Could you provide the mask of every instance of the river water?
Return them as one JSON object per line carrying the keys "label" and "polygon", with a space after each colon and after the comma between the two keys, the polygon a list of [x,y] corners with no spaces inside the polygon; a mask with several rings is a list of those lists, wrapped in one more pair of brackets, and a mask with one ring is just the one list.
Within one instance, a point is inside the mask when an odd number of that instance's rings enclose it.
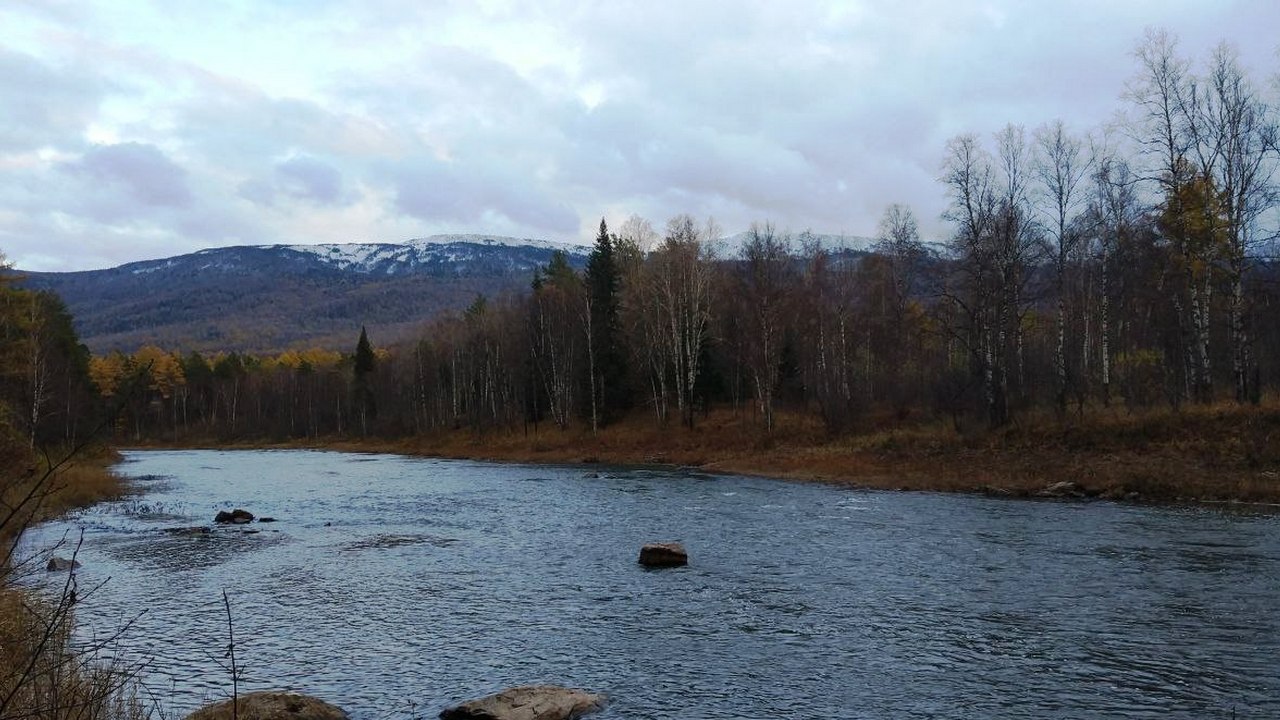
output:
{"label": "river water", "polygon": [[[81,637],[109,635],[131,622],[115,653],[124,662],[148,662],[143,677],[165,711],[176,715],[230,695],[230,674],[221,668],[227,631],[222,592],[229,594],[242,690],[285,688],[320,695],[361,719],[433,717],[446,705],[518,684],[550,682],[606,692],[612,702],[599,718],[1280,718],[1280,517],[1269,513],[864,491],[679,470],[529,466],[312,451],[142,451],[127,453],[121,471],[135,478],[141,495],[93,508],[31,535],[33,548],[83,531],[78,587],[102,586],[77,605]],[[236,506],[279,520],[192,537],[167,534],[164,528],[210,523],[215,511]],[[647,572],[635,562],[641,543],[681,540],[691,553],[689,567]]]}

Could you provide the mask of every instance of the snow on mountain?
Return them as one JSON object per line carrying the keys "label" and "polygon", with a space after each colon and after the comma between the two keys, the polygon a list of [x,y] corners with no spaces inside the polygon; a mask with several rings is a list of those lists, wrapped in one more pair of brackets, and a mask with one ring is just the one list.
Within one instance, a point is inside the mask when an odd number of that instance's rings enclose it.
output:
{"label": "snow on mountain", "polygon": [[[375,243],[279,244],[212,248],[177,257],[126,264],[118,269],[136,276],[183,267],[196,271],[219,270],[253,271],[265,269],[264,263],[273,267],[300,270],[317,265],[338,271],[368,275],[432,274],[437,276],[486,275],[524,273],[547,263],[555,250],[568,254],[571,264],[581,267],[591,250],[590,246],[528,238],[519,238],[482,234],[446,234],[413,239],[400,243]],[[871,252],[877,240],[867,236],[804,233],[784,233],[794,251],[800,251],[807,240],[815,240],[828,250],[860,253]],[[720,238],[715,243],[716,254],[723,259],[738,258],[750,236],[749,230]]]}
{"label": "snow on mountain", "polygon": [[512,269],[541,264],[550,253],[560,249],[571,257],[584,257],[590,249],[583,246],[535,239],[473,234],[452,234],[413,239],[403,243],[365,243],[259,246],[264,249],[289,251],[308,254],[337,269],[354,272],[396,274],[416,269],[452,265],[457,266],[480,262],[490,265],[496,264]]}
{"label": "snow on mountain", "polygon": [[590,250],[583,245],[550,241],[530,238],[517,238],[479,234],[444,234],[411,240],[404,244],[418,247],[454,244],[460,243],[504,247],[531,247],[554,251],[560,250],[570,254],[584,254]]}

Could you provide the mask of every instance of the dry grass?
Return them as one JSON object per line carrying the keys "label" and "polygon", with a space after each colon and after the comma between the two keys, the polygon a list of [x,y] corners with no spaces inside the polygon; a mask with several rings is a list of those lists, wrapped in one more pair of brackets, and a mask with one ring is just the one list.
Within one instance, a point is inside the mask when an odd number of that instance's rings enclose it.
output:
{"label": "dry grass", "polygon": [[713,412],[690,431],[677,426],[659,427],[649,418],[635,415],[594,435],[580,426],[563,431],[545,426],[534,432],[475,433],[463,431],[436,434],[393,443],[345,443],[345,449],[381,449],[416,454],[509,461],[556,462],[651,463],[697,466],[705,470],[765,475],[864,487],[1031,496],[1058,482],[1072,481],[1081,495],[1154,501],[1230,500],[1280,503],[1280,404],[1270,402],[1260,407],[1225,404],[1187,408],[1179,412],[1164,409],[1138,413],[1101,409],[1064,421],[1046,415],[1024,417],[1018,424],[995,432],[958,433],[947,423],[920,424],[830,438],[812,416],[781,414],[774,432],[767,432],[748,414]]}
{"label": "dry grass", "polygon": [[51,452],[47,458],[35,459],[28,457],[7,469],[0,478],[0,539],[11,540],[29,525],[62,515],[69,511],[103,501],[120,497],[127,492],[127,487],[120,477],[111,472],[110,466],[120,458],[114,451],[99,449],[85,452],[65,462],[60,462],[65,455]]}
{"label": "dry grass", "polygon": [[0,568],[0,717],[45,720],[139,720],[150,714],[139,700],[131,674],[99,661],[98,652],[107,646],[77,647],[72,644],[73,608],[85,591],[75,586],[74,576],[67,573],[65,584],[48,594],[33,591],[17,581],[22,573],[43,572],[41,558],[18,558],[12,552],[24,530],[33,524],[57,516],[72,509],[119,496],[126,491],[123,481],[109,471],[108,465],[116,460],[114,453],[101,451],[58,463],[62,456],[50,453],[49,459],[38,460],[9,446],[4,451],[16,461],[0,471],[0,546],[5,552]]}
{"label": "dry grass", "polygon": [[650,416],[637,412],[595,434],[579,424],[563,431],[548,423],[534,428],[479,433],[469,430],[445,431],[393,441],[337,439],[306,442],[240,444],[236,447],[307,447],[519,462],[693,465],[705,470],[760,475],[872,488],[1035,496],[1054,483],[1072,482],[1078,495],[1157,502],[1207,501],[1280,502],[1280,401],[1271,398],[1258,407],[1230,403],[1132,412],[1119,408],[1098,408],[1061,420],[1048,413],[1024,413],[1015,425],[996,431],[977,430],[959,433],[945,420],[904,425],[868,419],[861,431],[832,438],[811,414],[779,413],[777,427],[768,433],[751,413],[720,410],[703,417],[691,431],[674,423],[659,427]]}
{"label": "dry grass", "polygon": [[7,587],[0,590],[0,715],[6,718],[32,718],[38,720],[74,720],[94,718],[105,720],[142,720],[151,714],[137,695],[132,673],[113,668],[100,660],[95,650],[73,647],[71,641],[72,615],[65,596],[55,600],[45,600],[28,591]]}

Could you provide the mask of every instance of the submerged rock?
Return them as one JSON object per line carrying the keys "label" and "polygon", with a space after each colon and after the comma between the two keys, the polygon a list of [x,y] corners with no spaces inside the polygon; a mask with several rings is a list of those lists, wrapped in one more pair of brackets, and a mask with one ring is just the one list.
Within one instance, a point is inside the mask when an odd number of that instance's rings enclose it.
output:
{"label": "submerged rock", "polygon": [[214,518],[215,523],[225,524],[229,523],[238,524],[245,524],[253,521],[255,516],[251,513],[245,510],[237,508],[231,511],[219,511]]}
{"label": "submerged rock", "polygon": [[495,694],[446,709],[440,713],[441,720],[571,720],[604,708],[606,696],[581,690],[549,685],[531,685],[511,688]]}
{"label": "submerged rock", "polygon": [[52,556],[46,566],[47,571],[51,572],[60,571],[67,571],[77,569],[81,567],[81,563],[76,560]]}
{"label": "submerged rock", "polygon": [[673,567],[684,566],[688,564],[687,550],[679,543],[671,542],[669,543],[654,543],[645,545],[640,549],[639,563],[646,567]]}
{"label": "submerged rock", "polygon": [[[239,696],[234,715],[238,720],[348,720],[348,714],[339,708],[315,697],[287,692],[268,691],[250,693]],[[233,720],[232,699],[217,703],[208,705],[186,716],[185,720]]]}
{"label": "submerged rock", "polygon": [[212,533],[212,529],[206,526],[191,526],[187,527],[164,528],[163,532],[173,535],[195,537],[202,536],[206,536]]}

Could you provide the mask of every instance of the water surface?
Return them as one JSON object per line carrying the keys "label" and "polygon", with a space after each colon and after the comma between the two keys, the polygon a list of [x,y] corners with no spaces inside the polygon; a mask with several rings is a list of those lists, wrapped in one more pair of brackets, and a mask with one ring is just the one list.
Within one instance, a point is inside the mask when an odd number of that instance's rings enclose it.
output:
{"label": "water surface", "polygon": [[[1280,519],[1270,514],[853,490],[675,470],[526,466],[307,451],[147,451],[127,453],[122,471],[137,478],[140,496],[99,506],[34,534],[35,545],[84,529],[80,586],[103,585],[77,607],[82,636],[109,634],[132,621],[118,651],[126,661],[147,660],[146,682],[173,714],[230,695],[230,676],[220,666],[227,633],[221,592],[230,597],[243,690],[286,688],[317,694],[349,710],[355,719],[432,717],[449,704],[518,684],[546,681],[606,692],[613,701],[600,718],[1233,718],[1280,717]],[[171,536],[163,528],[209,523],[217,510],[236,507],[279,520],[197,537]],[[688,568],[647,572],[635,563],[641,543],[680,539],[692,554]]]}

